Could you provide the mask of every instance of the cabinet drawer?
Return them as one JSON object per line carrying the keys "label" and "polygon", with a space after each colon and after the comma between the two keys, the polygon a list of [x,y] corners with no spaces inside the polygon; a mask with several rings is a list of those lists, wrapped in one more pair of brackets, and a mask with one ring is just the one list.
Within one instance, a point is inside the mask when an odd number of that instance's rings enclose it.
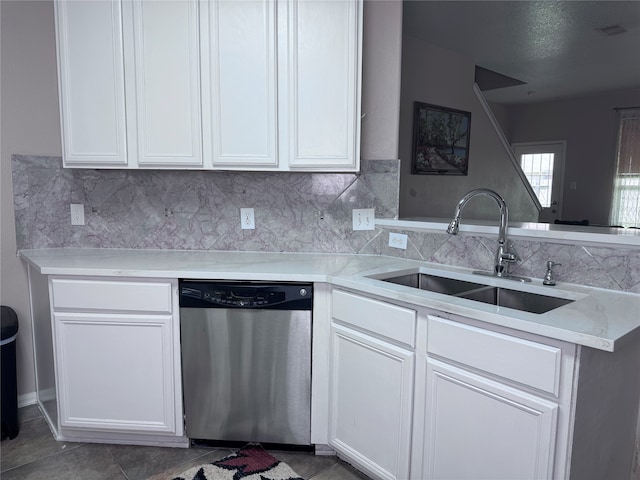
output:
{"label": "cabinet drawer", "polygon": [[559,393],[562,350],[557,347],[538,343],[436,317],[428,316],[428,353],[442,357],[556,395]]}
{"label": "cabinet drawer", "polygon": [[412,347],[415,345],[416,311],[375,300],[336,290],[332,296],[332,318],[368,331],[387,337]]}
{"label": "cabinet drawer", "polygon": [[120,311],[134,311],[160,313],[172,313],[172,282],[131,281],[109,280],[88,280],[57,278],[52,278],[51,283],[52,301],[53,309]]}

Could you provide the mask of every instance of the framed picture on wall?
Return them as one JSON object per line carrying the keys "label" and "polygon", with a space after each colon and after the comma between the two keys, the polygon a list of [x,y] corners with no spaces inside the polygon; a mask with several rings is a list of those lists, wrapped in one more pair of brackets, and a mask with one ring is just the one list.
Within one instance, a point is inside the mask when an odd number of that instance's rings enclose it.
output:
{"label": "framed picture on wall", "polygon": [[414,122],[412,164],[411,174],[446,175],[467,175],[468,170],[471,112],[462,111],[440,106],[432,105],[415,101],[414,106]]}

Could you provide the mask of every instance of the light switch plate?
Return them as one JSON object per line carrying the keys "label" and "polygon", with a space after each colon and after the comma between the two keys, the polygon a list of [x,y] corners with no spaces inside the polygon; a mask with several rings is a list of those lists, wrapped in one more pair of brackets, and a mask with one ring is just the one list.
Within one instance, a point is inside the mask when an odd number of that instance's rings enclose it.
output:
{"label": "light switch plate", "polygon": [[406,250],[407,248],[407,235],[398,233],[390,232],[389,235],[389,246],[395,248]]}
{"label": "light switch plate", "polygon": [[375,230],[375,209],[352,209],[353,219],[353,230]]}
{"label": "light switch plate", "polygon": [[255,225],[254,208],[240,208],[241,225],[241,229],[255,229]]}

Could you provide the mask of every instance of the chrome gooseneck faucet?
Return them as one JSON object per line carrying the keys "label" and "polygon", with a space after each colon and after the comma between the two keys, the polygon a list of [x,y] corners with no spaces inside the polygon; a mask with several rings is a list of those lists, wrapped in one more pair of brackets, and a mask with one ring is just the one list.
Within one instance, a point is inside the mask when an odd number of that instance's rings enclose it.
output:
{"label": "chrome gooseneck faucet", "polygon": [[[507,240],[508,208],[503,198],[493,190],[482,188],[469,191],[456,205],[454,217],[447,229],[447,233],[454,235],[458,233],[460,221],[460,216],[463,208],[471,199],[477,196],[482,195],[493,198],[500,210],[500,221],[498,237],[498,245],[495,256],[493,275],[499,277],[509,277],[508,267],[510,263],[514,263],[518,257],[513,253],[508,251]],[[517,277],[518,280],[527,281],[518,277]],[[473,272],[476,273],[484,273],[482,272]]]}

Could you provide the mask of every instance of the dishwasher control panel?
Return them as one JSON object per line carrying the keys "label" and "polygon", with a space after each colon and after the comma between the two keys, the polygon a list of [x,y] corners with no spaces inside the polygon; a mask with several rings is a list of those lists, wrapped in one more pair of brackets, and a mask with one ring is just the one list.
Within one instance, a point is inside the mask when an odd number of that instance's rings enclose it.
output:
{"label": "dishwasher control panel", "polygon": [[205,308],[246,308],[296,310],[312,310],[313,292],[312,284],[302,283],[236,282],[189,280],[181,280],[179,285],[180,307]]}

